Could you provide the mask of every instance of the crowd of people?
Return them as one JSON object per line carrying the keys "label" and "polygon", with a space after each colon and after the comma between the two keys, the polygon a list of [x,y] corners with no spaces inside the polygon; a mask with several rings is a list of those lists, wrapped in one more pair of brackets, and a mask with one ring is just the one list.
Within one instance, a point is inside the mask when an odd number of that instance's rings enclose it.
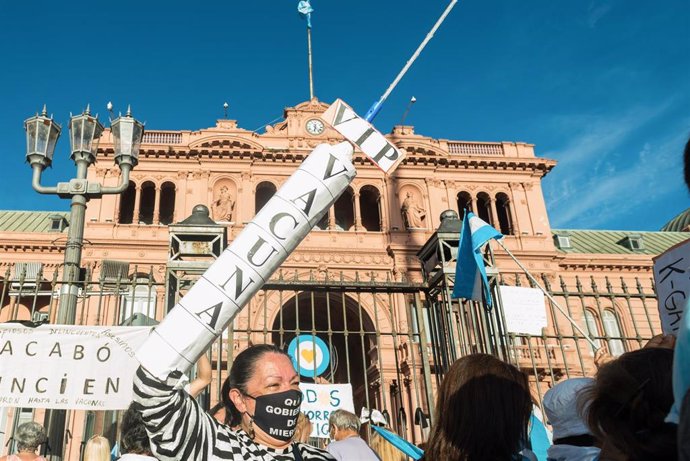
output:
{"label": "crowd of people", "polygon": [[[313,425],[300,409],[302,401],[299,377],[288,354],[274,345],[253,345],[238,354],[222,387],[222,402],[207,413],[194,398],[210,382],[210,363],[199,362],[200,377],[188,384],[183,374],[175,371],[162,380],[140,366],[134,379],[134,401],[123,416],[120,433],[121,460],[173,460],[346,461],[405,461],[406,455],[376,431],[362,431],[362,419],[342,408],[329,414],[329,443],[325,450],[308,444]],[[597,360],[598,370],[594,378],[574,377],[557,383],[544,395],[542,403],[547,423],[552,429],[552,443],[547,452],[547,461],[607,461],[690,460],[690,397],[689,330],[690,317],[684,316],[676,352],[676,337],[657,335],[643,349]],[[531,448],[531,424],[535,404],[526,373],[490,354],[472,354],[455,361],[446,373],[437,392],[435,418],[429,438],[424,444],[423,461],[532,461],[537,459]],[[46,461],[36,450],[48,440],[44,428],[33,421],[20,425],[15,432],[17,453],[0,457],[0,461]],[[95,435],[84,445],[84,461],[105,461],[114,458],[108,439]],[[686,181],[690,189],[690,139],[685,148]],[[382,415],[365,422],[388,426]]]}

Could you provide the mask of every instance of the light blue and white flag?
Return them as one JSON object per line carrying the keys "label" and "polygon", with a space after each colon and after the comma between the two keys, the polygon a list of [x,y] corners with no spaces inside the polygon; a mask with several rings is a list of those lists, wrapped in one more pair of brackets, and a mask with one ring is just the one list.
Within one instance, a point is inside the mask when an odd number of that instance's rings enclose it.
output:
{"label": "light blue and white flag", "polygon": [[414,460],[419,460],[424,456],[424,451],[410,442],[396,434],[374,424],[370,427],[396,448],[406,455],[410,457]]}
{"label": "light blue and white flag", "polygon": [[306,19],[308,28],[312,28],[311,21],[311,13],[314,11],[310,4],[310,0],[300,0],[297,8],[300,15],[303,19]]}
{"label": "light blue and white flag", "polygon": [[464,298],[482,302],[482,292],[488,307],[491,307],[491,295],[489,289],[485,266],[481,252],[482,247],[491,239],[500,239],[504,236],[490,225],[470,212],[466,212],[462,227],[456,262],[456,275],[452,298]]}

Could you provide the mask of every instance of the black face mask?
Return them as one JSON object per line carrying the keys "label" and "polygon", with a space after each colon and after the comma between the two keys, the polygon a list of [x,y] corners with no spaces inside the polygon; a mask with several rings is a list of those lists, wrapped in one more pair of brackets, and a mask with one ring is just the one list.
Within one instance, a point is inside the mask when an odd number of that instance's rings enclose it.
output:
{"label": "black face mask", "polygon": [[278,440],[286,442],[292,439],[295,431],[300,409],[302,399],[302,395],[301,391],[295,390],[289,390],[283,392],[263,395],[256,397],[247,395],[247,397],[254,399],[256,403],[254,415],[250,415],[257,426],[268,435]]}

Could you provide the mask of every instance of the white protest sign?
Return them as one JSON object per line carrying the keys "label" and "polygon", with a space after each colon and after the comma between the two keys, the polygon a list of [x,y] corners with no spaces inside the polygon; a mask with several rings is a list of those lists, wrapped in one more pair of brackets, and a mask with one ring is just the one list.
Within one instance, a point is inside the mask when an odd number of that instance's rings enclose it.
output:
{"label": "white protest sign", "polygon": [[349,185],[356,175],[352,161],[353,147],[346,141],[334,146],[323,144],[317,146],[294,173],[162,321],[137,353],[137,358],[145,369],[160,379],[165,379],[173,370],[186,371],[205,352],[216,337],[220,336],[225,328],[291,253]]}
{"label": "white protest sign", "polygon": [[0,329],[0,406],[60,409],[107,410],[126,409],[132,401],[133,377],[138,365],[134,352],[149,335],[151,327],[122,327],[45,325],[35,328],[25,327],[19,324],[1,324]]}
{"label": "white protest sign", "polygon": [[681,323],[682,316],[685,309],[690,291],[690,239],[672,247],[662,254],[653,259],[653,269],[662,329],[663,333],[676,335]]}
{"label": "white protest sign", "polygon": [[404,157],[404,153],[390,142],[368,122],[356,114],[353,109],[339,98],[323,113],[322,118],[344,137],[357,146],[385,173],[391,172]]}
{"label": "white protest sign", "polygon": [[324,438],[329,438],[329,431],[328,422],[330,413],[338,409],[346,410],[354,413],[354,407],[352,389],[351,384],[320,384],[300,383],[300,388],[303,394],[303,400],[301,406],[301,412],[305,413],[309,418],[312,424],[312,430],[311,437]]}
{"label": "white protest sign", "polygon": [[538,336],[542,336],[542,329],[547,327],[547,318],[544,294],[539,289],[524,287],[506,286],[499,286],[501,299],[503,308],[507,331],[511,333],[517,333],[528,334]]}

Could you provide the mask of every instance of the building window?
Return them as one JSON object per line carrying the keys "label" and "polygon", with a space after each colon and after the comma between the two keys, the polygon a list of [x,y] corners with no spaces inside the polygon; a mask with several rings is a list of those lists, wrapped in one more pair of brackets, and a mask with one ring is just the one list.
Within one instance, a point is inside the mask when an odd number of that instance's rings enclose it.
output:
{"label": "building window", "polygon": [[640,251],[644,249],[642,235],[636,234],[627,236],[618,243],[621,243],[629,249],[633,251]]}
{"label": "building window", "polygon": [[559,249],[568,249],[572,248],[570,236],[566,234],[554,234],[554,242]]}
{"label": "building window", "polygon": [[265,181],[258,184],[256,189],[255,198],[255,214],[257,214],[263,207],[273,196],[277,191],[276,187],[272,182]]}
{"label": "building window", "polygon": [[140,194],[139,221],[140,224],[152,224],[153,222],[155,203],[156,187],[154,183],[149,181],[144,183],[141,188]]}
{"label": "building window", "polygon": [[499,223],[500,232],[505,235],[513,235],[513,229],[512,218],[510,208],[510,202],[508,196],[504,193],[500,193],[496,195],[496,207],[497,215]]}
{"label": "building window", "polygon": [[362,226],[368,231],[381,231],[380,195],[379,190],[372,186],[364,186],[360,191],[360,198],[359,196],[361,218]]}
{"label": "building window", "polygon": [[176,192],[175,189],[175,184],[171,182],[165,182],[161,187],[159,211],[159,220],[160,224],[168,225],[172,223],[174,219],[174,212]]}
{"label": "building window", "polygon": [[457,196],[458,214],[460,220],[463,220],[465,215],[466,211],[472,211],[472,197],[468,192],[462,191]]}
{"label": "building window", "polygon": [[354,195],[352,189],[348,188],[336,201],[334,205],[335,210],[336,230],[347,231],[353,227],[354,223]]}
{"label": "building window", "polygon": [[484,221],[489,224],[494,225],[492,218],[491,207],[491,200],[489,195],[482,192],[477,195],[477,205],[478,209],[477,211],[478,217]]}
{"label": "building window", "polygon": [[[603,329],[595,313],[588,309],[585,309],[585,321],[588,333],[599,348],[601,343],[599,338],[605,336],[609,338],[607,342],[608,350],[611,355],[615,357],[619,356],[625,352],[625,348],[622,339],[622,331],[620,323],[615,312],[609,309],[604,310],[602,314],[603,318]],[[590,349],[593,354],[594,350],[590,344]]]}
{"label": "building window", "polygon": [[614,311],[606,309],[603,313],[603,320],[604,330],[607,336],[611,338],[608,343],[609,352],[614,356],[619,356],[625,352],[624,345],[622,339],[622,329],[617,315]]}
{"label": "building window", "polygon": [[130,181],[129,185],[125,192],[120,196],[120,207],[119,211],[118,222],[122,224],[130,224],[133,222],[134,210],[136,194],[136,185],[134,182]]}

